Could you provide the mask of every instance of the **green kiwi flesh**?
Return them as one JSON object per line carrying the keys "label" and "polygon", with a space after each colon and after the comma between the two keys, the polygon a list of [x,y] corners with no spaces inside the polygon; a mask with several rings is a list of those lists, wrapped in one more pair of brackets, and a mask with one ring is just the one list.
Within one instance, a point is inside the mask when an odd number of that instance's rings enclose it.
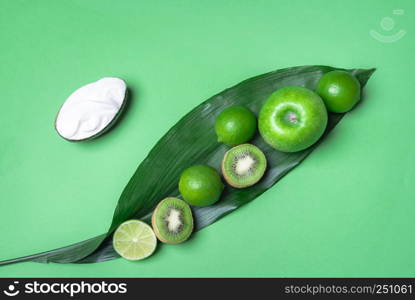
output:
{"label": "green kiwi flesh", "polygon": [[168,197],[161,201],[157,206],[152,215],[152,226],[155,233],[159,240],[164,243],[175,244],[181,243],[187,240],[190,236],[193,230],[193,219],[190,207],[187,203],[180,199],[172,197]]}
{"label": "green kiwi flesh", "polygon": [[263,177],[267,164],[266,158],[262,151],[257,147],[251,144],[243,144],[232,148],[225,153],[222,163],[222,172],[227,183],[236,188],[244,188],[255,184]]}

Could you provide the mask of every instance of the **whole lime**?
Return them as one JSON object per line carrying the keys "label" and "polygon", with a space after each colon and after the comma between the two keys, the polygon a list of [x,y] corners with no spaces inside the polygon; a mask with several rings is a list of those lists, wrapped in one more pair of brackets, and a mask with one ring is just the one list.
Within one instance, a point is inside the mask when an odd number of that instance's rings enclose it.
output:
{"label": "whole lime", "polygon": [[256,131],[257,126],[257,122],[256,117],[252,111],[247,108],[243,106],[232,106],[225,109],[220,113],[216,119],[215,128],[216,133],[219,141],[229,146],[235,146],[246,142],[250,140],[254,135]]}
{"label": "whole lime", "polygon": [[317,85],[316,91],[322,98],[326,106],[327,110],[337,113],[343,113],[351,110],[360,99],[360,82],[351,74],[345,71],[331,71],[322,76]]}
{"label": "whole lime", "polygon": [[268,98],[261,109],[259,116],[259,130],[261,135],[266,142],[277,150],[285,152],[295,152],[307,148],[316,142],[322,135],[326,127],[328,118],[326,109],[322,100],[319,95],[308,89],[297,86],[292,86],[279,89]]}
{"label": "whole lime", "polygon": [[218,201],[223,190],[224,186],[218,173],[214,168],[206,165],[194,165],[184,170],[180,177],[179,184],[179,190],[184,200],[190,204],[196,206],[208,206],[213,204]]}

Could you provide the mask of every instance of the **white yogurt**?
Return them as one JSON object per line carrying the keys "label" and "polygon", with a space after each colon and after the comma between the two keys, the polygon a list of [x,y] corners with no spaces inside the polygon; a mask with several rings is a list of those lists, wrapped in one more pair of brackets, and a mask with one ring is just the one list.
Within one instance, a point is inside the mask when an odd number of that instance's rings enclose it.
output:
{"label": "white yogurt", "polygon": [[124,81],[118,78],[103,78],[95,82],[86,85],[78,89],[69,96],[62,106],[56,118],[55,127],[60,136],[66,139],[75,141],[87,139],[97,135],[106,129],[109,124],[117,117],[124,103],[126,96],[126,85]]}

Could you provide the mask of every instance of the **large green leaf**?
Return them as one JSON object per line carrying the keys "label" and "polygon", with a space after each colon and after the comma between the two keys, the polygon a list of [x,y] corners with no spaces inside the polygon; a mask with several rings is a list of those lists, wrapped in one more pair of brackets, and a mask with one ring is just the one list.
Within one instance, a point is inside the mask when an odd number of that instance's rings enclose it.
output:
{"label": "large green leaf", "polygon": [[[152,211],[159,201],[168,196],[180,196],[177,187],[179,175],[187,167],[194,164],[207,164],[219,169],[220,164],[227,147],[217,142],[214,127],[215,118],[224,108],[233,105],[244,105],[257,114],[266,98],[275,90],[284,86],[296,85],[314,89],[318,80],[325,73],[339,68],[325,66],[305,66],[283,69],[248,79],[210,98],[198,106],[186,115],[161,138],[138,168],[125,188],[117,204],[111,225],[107,233],[73,245],[38,254],[0,262],[1,265],[24,261],[71,263],[99,262],[119,257],[112,248],[111,239],[114,229],[122,222],[131,218],[139,218],[148,221]],[[329,120],[326,132],[319,142],[307,149],[296,153],[285,153],[274,150],[263,141],[258,134],[252,142],[263,150],[268,160],[269,167],[262,180],[254,186],[244,189],[237,189],[227,186],[220,201],[212,206],[200,208],[193,207],[196,229],[198,230],[210,224],[260,195],[272,186],[288,172],[300,163],[317,146],[342,118],[344,114],[329,114]],[[356,76],[363,87],[375,69],[353,69],[348,71]]]}

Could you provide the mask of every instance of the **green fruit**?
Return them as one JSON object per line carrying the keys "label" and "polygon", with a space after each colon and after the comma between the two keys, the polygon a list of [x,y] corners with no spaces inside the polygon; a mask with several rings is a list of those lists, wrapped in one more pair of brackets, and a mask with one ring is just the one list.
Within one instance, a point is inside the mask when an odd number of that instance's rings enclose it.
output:
{"label": "green fruit", "polygon": [[168,197],[161,201],[157,206],[152,215],[152,226],[156,235],[160,241],[164,243],[175,244],[181,243],[187,240],[190,236],[193,230],[193,219],[191,210],[188,204],[182,200],[172,197]]}
{"label": "green fruit", "polygon": [[327,112],[322,100],[317,94],[310,90],[299,86],[283,87],[276,91],[267,99],[260,112],[259,117],[259,131],[264,140],[270,145],[276,149],[285,152],[296,152],[307,148],[316,142],[324,132],[327,124]]}
{"label": "green fruit", "polygon": [[316,91],[322,98],[326,106],[327,110],[337,113],[343,113],[351,110],[360,99],[360,82],[351,74],[345,71],[331,71],[322,76],[317,85]]}
{"label": "green fruit", "polygon": [[257,121],[255,116],[252,111],[242,106],[232,106],[225,109],[220,113],[216,119],[215,128],[216,133],[218,137],[218,141],[223,143],[229,146],[233,146],[241,144],[246,142],[250,140],[254,135],[256,131],[257,125]]}
{"label": "green fruit", "polygon": [[242,144],[231,149],[226,152],[222,162],[222,172],[225,179],[231,186],[238,188],[243,188],[256,184],[262,177],[266,169],[267,161],[265,156],[259,148],[250,144]]}
{"label": "green fruit", "polygon": [[208,206],[213,204],[218,201],[223,190],[224,186],[219,175],[215,169],[206,165],[195,165],[188,168],[181,174],[179,182],[179,190],[184,200],[190,204],[196,206]]}
{"label": "green fruit", "polygon": [[157,244],[157,240],[155,234],[150,226],[143,222],[139,220],[133,220],[135,219],[126,221],[120,225],[116,230],[113,236],[113,247],[116,252],[121,256],[126,259],[131,260],[139,260],[144,259],[151,255],[154,251]]}

